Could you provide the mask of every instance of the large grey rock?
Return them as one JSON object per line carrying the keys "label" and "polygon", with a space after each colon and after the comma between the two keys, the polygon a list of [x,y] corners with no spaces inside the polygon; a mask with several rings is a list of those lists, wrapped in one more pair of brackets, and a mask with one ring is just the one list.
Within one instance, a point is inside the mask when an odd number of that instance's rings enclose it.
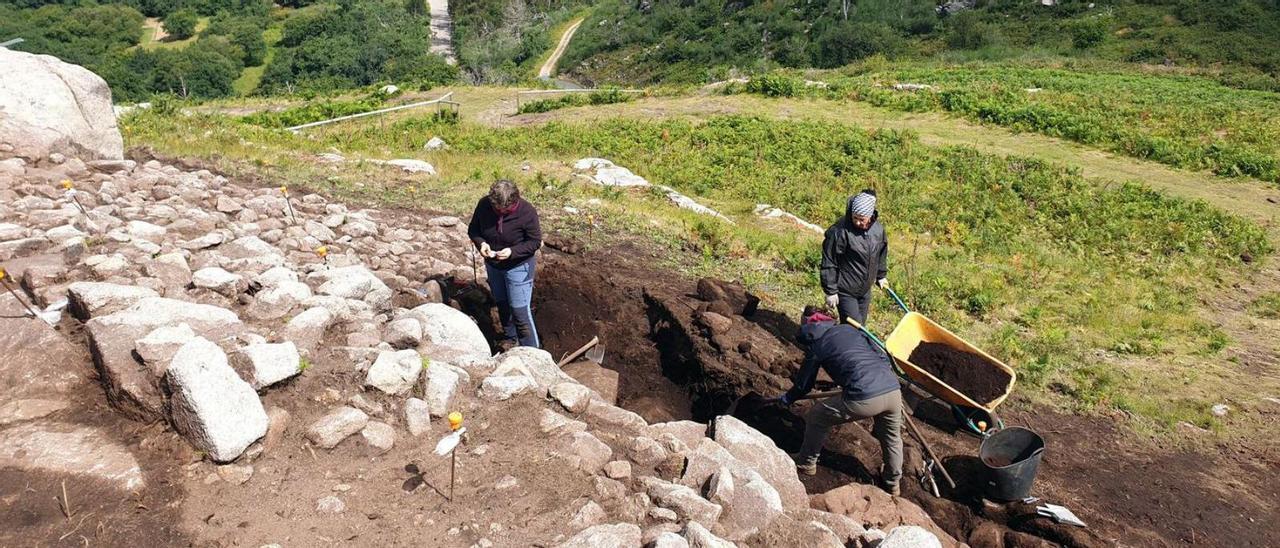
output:
{"label": "large grey rock", "polygon": [[364,429],[369,421],[368,416],[363,412],[352,407],[342,406],[334,409],[310,425],[307,430],[306,437],[318,446],[327,449],[331,449],[348,437]]}
{"label": "large grey rock", "polygon": [[484,378],[478,391],[478,395],[482,398],[491,401],[503,401],[518,395],[534,391],[537,387],[536,382],[531,378],[523,376],[493,376]]}
{"label": "large grey rock", "polygon": [[52,56],[33,54],[0,48],[0,113],[0,145],[18,156],[41,160],[54,152],[84,159],[123,159],[123,142],[112,107],[111,90],[102,78],[80,66],[66,63]]}
{"label": "large grey rock", "polygon": [[427,402],[433,416],[441,417],[450,412],[453,400],[461,385],[463,377],[459,374],[458,370],[443,362],[431,362],[426,369],[427,380],[424,392],[424,398]]}
{"label": "large grey rock", "polygon": [[614,428],[620,429],[632,434],[639,434],[648,426],[645,420],[634,412],[594,399],[588,406],[584,416],[591,424],[608,426]]}
{"label": "large grey rock", "polygon": [[142,287],[99,282],[74,282],[68,286],[69,308],[73,316],[82,321],[87,321],[91,318],[112,313],[126,308],[147,297],[160,297],[153,289]]}
{"label": "large grey rock", "polygon": [[20,399],[0,404],[0,426],[16,422],[27,421],[43,417],[62,410],[70,405],[70,401],[59,399]]}
{"label": "large grey rock", "polygon": [[240,276],[219,267],[208,267],[195,271],[192,275],[192,282],[195,287],[207,289],[229,297],[234,297],[247,287],[247,282]]}
{"label": "large grey rock", "polygon": [[404,406],[404,412],[405,424],[411,435],[418,436],[430,431],[430,425],[431,417],[430,408],[426,401],[416,398],[411,397],[406,400]]}
{"label": "large grey rock", "polygon": [[686,526],[684,533],[684,538],[688,541],[690,548],[736,548],[735,544],[725,539],[719,537],[715,535],[700,523],[691,520]]}
{"label": "large grey rock", "polygon": [[653,477],[645,477],[640,480],[649,496],[660,506],[676,511],[684,520],[708,523],[716,523],[723,511],[722,507],[703,498],[697,492],[686,486],[675,484]]}
{"label": "large grey rock", "polygon": [[667,531],[669,532],[663,532],[656,537],[652,543],[652,548],[689,548],[689,543],[685,538],[676,533]]}
{"label": "large grey rock", "polygon": [[231,364],[237,372],[256,389],[262,389],[294,376],[300,373],[301,357],[294,343],[287,341],[283,343],[270,343],[250,344],[234,352],[231,357]]}
{"label": "large grey rock", "polygon": [[587,427],[586,423],[565,417],[549,409],[543,409],[542,415],[539,422],[540,430],[545,434],[556,435],[575,432],[586,431]]}
{"label": "large grey rock", "polygon": [[390,450],[394,445],[396,436],[394,428],[386,423],[375,421],[369,421],[361,431],[362,436],[366,442],[376,453],[380,454]]}
{"label": "large grey rock", "polygon": [[[440,303],[428,303],[413,309],[410,313],[422,323],[424,338],[433,345],[444,350],[450,350],[460,355],[470,356],[487,359],[490,355],[489,345],[480,329],[470,317],[460,311]],[[433,357],[439,355],[433,352]]]}
{"label": "large grey rock", "polygon": [[521,346],[513,348],[497,356],[497,366],[493,373],[494,376],[524,375],[534,379],[540,387],[548,387],[561,382],[577,382],[561,371],[550,354],[542,349]]}
{"label": "large grey rock", "polygon": [[593,501],[588,500],[574,515],[569,522],[569,526],[570,530],[582,530],[601,523],[607,519],[608,515],[600,505]]}
{"label": "large grey rock", "polygon": [[287,316],[305,301],[314,296],[311,290],[306,284],[295,281],[283,281],[277,284],[266,287],[255,293],[245,312],[248,317],[262,321],[278,319]]}
{"label": "large grey rock", "polygon": [[230,366],[224,353],[218,346],[203,338],[197,338],[184,345],[174,357],[164,377],[165,387],[170,396],[170,416],[176,430],[197,448],[205,452],[216,462],[226,462],[235,459],[252,443],[266,435],[268,423],[266,412],[252,387],[241,379]]}
{"label": "large grey rock", "polygon": [[650,425],[647,432],[649,436],[657,439],[663,434],[672,434],[690,448],[695,447],[706,437],[707,425],[693,421],[684,420],[680,421],[674,421],[654,423]]}
{"label": "large grey rock", "polygon": [[185,257],[180,253],[167,253],[156,257],[143,268],[148,276],[159,279],[168,287],[183,287],[192,282],[192,271]]}
{"label": "large grey rock", "polygon": [[53,474],[58,477],[83,475],[104,480],[125,491],[130,492],[144,488],[146,482],[137,460],[125,446],[116,441],[112,435],[93,427],[41,421],[20,423],[0,431],[0,469],[33,470]]}
{"label": "large grey rock", "polygon": [[415,318],[402,318],[391,322],[386,326],[383,340],[389,344],[394,348],[400,349],[413,348],[417,347],[422,341],[422,327],[420,322]]}
{"label": "large grey rock", "polygon": [[157,388],[157,378],[151,369],[135,358],[136,343],[158,327],[186,324],[199,336],[217,340],[241,333],[244,327],[235,313],[219,307],[156,297],[148,297],[123,310],[91,319],[85,325],[90,352],[109,401],[124,414],[137,420],[149,421],[161,418],[163,403]]}
{"label": "large grey rock", "polygon": [[725,511],[721,518],[721,523],[725,530],[725,536],[731,540],[739,541],[747,539],[769,525],[774,519],[783,514],[784,510],[780,495],[771,485],[755,474],[744,483],[740,483],[734,486],[729,503],[723,504]]}
{"label": "large grey rock", "polygon": [[399,395],[405,393],[416,383],[423,368],[423,360],[415,350],[403,350],[399,351],[382,351],[367,372],[365,382],[366,387],[374,388],[390,395]]}
{"label": "large grey rock", "polygon": [[157,378],[161,377],[167,369],[174,355],[186,344],[197,337],[195,333],[188,324],[182,323],[175,326],[165,326],[154,329],[135,343],[135,353]]}
{"label": "large grey rock", "polygon": [[568,411],[575,414],[584,412],[591,400],[591,391],[584,386],[576,383],[568,382],[562,382],[552,385],[548,390],[548,396],[557,402]]}
{"label": "large grey rock", "polygon": [[942,544],[934,534],[919,526],[898,526],[891,530],[878,546],[882,548],[941,548]]}
{"label": "large grey rock", "polygon": [[293,341],[301,350],[309,351],[315,348],[323,338],[326,330],[332,325],[335,319],[333,313],[323,307],[314,307],[306,310],[293,317],[285,326],[283,334],[284,338]]}
{"label": "large grey rock", "polygon": [[610,447],[588,432],[574,432],[560,438],[559,454],[571,462],[579,469],[589,474],[594,474],[612,459],[612,451]]}
{"label": "large grey rock", "polygon": [[623,548],[640,547],[642,532],[638,525],[627,523],[609,525],[595,525],[580,532],[559,545],[560,548],[601,548],[610,547]]}
{"label": "large grey rock", "polygon": [[715,441],[741,462],[754,469],[777,490],[787,508],[801,509],[809,507],[808,498],[804,487],[798,478],[794,461],[768,437],[734,417],[727,415],[716,417],[713,427]]}
{"label": "large grey rock", "polygon": [[316,292],[321,295],[327,295],[366,302],[375,310],[382,311],[389,308],[392,295],[391,290],[367,268],[362,265],[348,266],[324,270],[319,270],[308,275],[308,282],[319,284]]}

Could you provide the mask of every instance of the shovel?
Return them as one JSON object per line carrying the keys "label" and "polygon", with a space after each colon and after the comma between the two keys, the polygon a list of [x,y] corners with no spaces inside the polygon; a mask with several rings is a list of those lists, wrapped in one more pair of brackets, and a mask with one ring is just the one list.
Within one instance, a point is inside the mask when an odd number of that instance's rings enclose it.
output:
{"label": "shovel", "polygon": [[602,365],[605,353],[605,348],[600,343],[598,336],[593,338],[581,347],[562,358],[557,365],[561,367],[573,362],[584,355],[590,361],[598,365]]}

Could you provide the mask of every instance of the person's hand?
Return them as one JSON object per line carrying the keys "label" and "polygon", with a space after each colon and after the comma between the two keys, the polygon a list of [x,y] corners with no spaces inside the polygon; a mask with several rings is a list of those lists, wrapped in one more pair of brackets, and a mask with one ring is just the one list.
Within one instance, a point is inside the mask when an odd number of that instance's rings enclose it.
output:
{"label": "person's hand", "polygon": [[834,310],[838,309],[839,303],[839,295],[827,295],[826,298],[826,303],[830,309],[834,311]]}
{"label": "person's hand", "polygon": [[480,253],[483,257],[488,258],[494,258],[494,253],[490,246],[487,242],[482,242],[480,246]]}
{"label": "person's hand", "polygon": [[499,260],[505,260],[509,258],[512,254],[511,248],[504,248],[504,249],[497,251],[494,256]]}
{"label": "person's hand", "polygon": [[784,406],[790,406],[793,402],[788,399],[787,394],[784,393],[776,398],[775,401],[776,401]]}
{"label": "person's hand", "polygon": [[887,278],[881,278],[876,281],[878,287],[882,289],[887,289],[888,285]]}

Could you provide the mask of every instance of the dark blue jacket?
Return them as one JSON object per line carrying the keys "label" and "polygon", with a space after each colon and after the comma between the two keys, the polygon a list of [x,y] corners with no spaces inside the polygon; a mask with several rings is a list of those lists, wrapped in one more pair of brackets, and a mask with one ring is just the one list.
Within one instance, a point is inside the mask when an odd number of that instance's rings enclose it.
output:
{"label": "dark blue jacket", "polygon": [[799,342],[809,345],[804,361],[793,387],[785,396],[786,402],[792,402],[812,391],[820,366],[844,391],[844,398],[853,401],[865,400],[897,390],[901,387],[887,354],[864,333],[851,325],[845,324],[835,325],[832,321],[803,325],[798,336]]}

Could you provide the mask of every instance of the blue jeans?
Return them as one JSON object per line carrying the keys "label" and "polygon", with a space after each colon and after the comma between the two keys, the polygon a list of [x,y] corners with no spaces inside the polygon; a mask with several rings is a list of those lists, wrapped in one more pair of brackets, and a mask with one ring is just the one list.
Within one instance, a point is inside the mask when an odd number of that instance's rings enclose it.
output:
{"label": "blue jeans", "polygon": [[540,347],[540,343],[534,323],[531,306],[536,266],[536,258],[532,258],[506,271],[487,264],[485,265],[490,289],[497,305],[506,340],[519,342],[519,346]]}

